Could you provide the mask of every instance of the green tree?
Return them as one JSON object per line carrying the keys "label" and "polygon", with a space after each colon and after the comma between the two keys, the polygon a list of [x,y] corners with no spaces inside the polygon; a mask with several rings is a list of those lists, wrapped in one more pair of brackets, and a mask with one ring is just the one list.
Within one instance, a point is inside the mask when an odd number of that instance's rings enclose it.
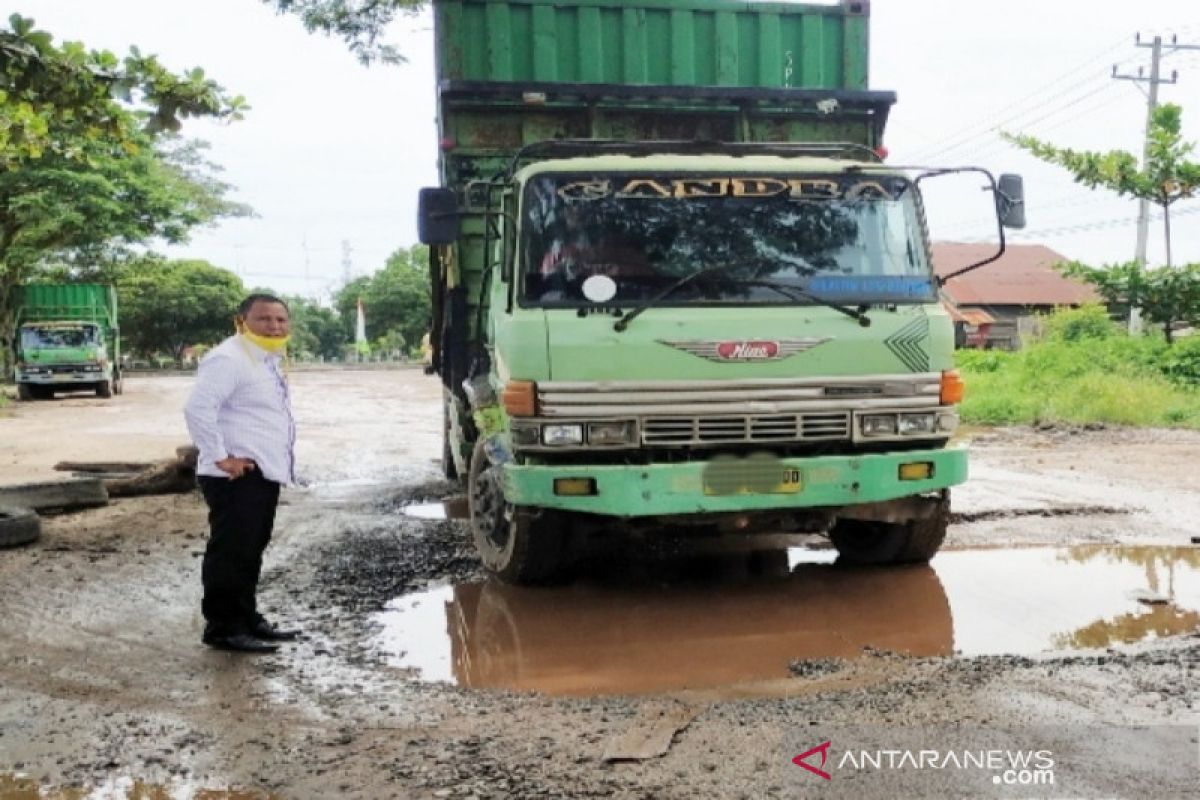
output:
{"label": "green tree", "polygon": [[1134,261],[1097,268],[1078,262],[1063,263],[1059,268],[1064,274],[1091,283],[1110,306],[1141,309],[1147,320],[1162,325],[1167,343],[1173,342],[1173,324],[1179,322],[1194,324],[1200,323],[1200,264],[1189,264],[1178,268],[1170,267],[1148,268]]}
{"label": "green tree", "polygon": [[0,330],[11,330],[10,291],[36,267],[55,254],[71,251],[91,252],[159,237],[171,242],[183,240],[190,229],[225,214],[245,213],[245,208],[222,199],[227,187],[211,177],[211,166],[202,159],[200,145],[181,142],[173,135],[185,118],[202,116],[235,119],[247,108],[241,97],[229,97],[199,69],[176,75],[134,49],[123,61],[107,51],[88,51],[80,42],[56,45],[50,34],[35,29],[32,21],[14,14],[0,36]]}
{"label": "green tree", "polygon": [[419,341],[430,326],[431,310],[428,247],[416,245],[409,248],[400,248],[391,255],[382,269],[371,276],[357,278],[338,292],[335,304],[346,323],[348,331],[352,331],[355,323],[357,300],[361,297],[365,307],[368,341],[384,340],[392,331],[399,335],[401,341],[410,346]]}
{"label": "green tree", "polygon": [[284,298],[288,304],[291,318],[291,333],[292,339],[288,349],[296,356],[333,358],[340,357],[350,337],[343,320],[335,309],[324,307],[303,297],[289,296]]}
{"label": "green tree", "polygon": [[1091,188],[1104,187],[1124,196],[1147,200],[1162,208],[1168,268],[1171,264],[1170,206],[1181,199],[1193,197],[1200,182],[1200,164],[1186,160],[1196,146],[1181,139],[1182,110],[1178,105],[1165,104],[1154,110],[1149,130],[1148,158],[1143,168],[1139,168],[1137,156],[1126,151],[1092,152],[1060,148],[1031,136],[1002,133],[1003,138],[1043,160],[1063,167],[1071,173],[1076,181]]}
{"label": "green tree", "polygon": [[318,32],[341,38],[362,63],[367,64],[377,61],[388,63],[402,62],[405,58],[393,47],[380,40],[388,24],[400,16],[414,14],[428,4],[425,0],[315,0],[262,0],[280,12],[293,14],[299,17],[310,32]]}
{"label": "green tree", "polygon": [[194,260],[167,261],[151,256],[129,265],[118,282],[118,300],[122,335],[129,349],[148,356],[157,353],[168,352],[178,364],[186,348],[193,345],[213,345],[233,333],[233,322],[237,306],[247,292],[240,278],[235,274],[204,261]]}

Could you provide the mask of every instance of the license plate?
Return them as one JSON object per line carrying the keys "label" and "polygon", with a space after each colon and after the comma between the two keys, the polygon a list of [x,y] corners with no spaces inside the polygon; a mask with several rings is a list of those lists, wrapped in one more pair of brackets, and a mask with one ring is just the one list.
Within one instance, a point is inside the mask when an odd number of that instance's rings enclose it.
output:
{"label": "license plate", "polygon": [[791,494],[800,492],[802,488],[801,474],[799,469],[789,468],[785,468],[783,472],[783,477],[780,483],[774,489],[772,493]]}
{"label": "license plate", "polygon": [[727,479],[716,481],[705,481],[704,491],[707,496],[715,496],[765,494],[796,494],[802,490],[801,470],[785,467],[773,477],[767,477],[742,481],[731,481]]}

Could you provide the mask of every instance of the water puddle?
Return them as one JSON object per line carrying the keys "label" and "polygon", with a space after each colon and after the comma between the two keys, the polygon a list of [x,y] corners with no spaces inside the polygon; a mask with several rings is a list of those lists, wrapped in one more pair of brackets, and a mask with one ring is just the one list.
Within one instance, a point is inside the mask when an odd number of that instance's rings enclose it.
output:
{"label": "water puddle", "polygon": [[467,496],[455,495],[438,502],[418,503],[405,506],[400,509],[404,515],[420,519],[438,520],[453,519],[467,519],[469,515]]}
{"label": "water puddle", "polygon": [[378,643],[394,666],[414,669],[422,680],[447,682],[466,687],[528,690],[567,695],[643,693],[721,687],[787,678],[791,661],[858,657],[866,647],[918,656],[1020,654],[1109,647],[1200,630],[1200,548],[1095,546],[949,551],[938,555],[930,565],[868,570],[834,565],[832,552],[797,549],[652,572],[643,577],[591,576],[562,588],[522,588],[491,582],[444,587],[398,598],[378,618],[383,627]]}
{"label": "water puddle", "polygon": [[248,789],[211,789],[184,782],[176,782],[170,785],[147,782],[131,778],[119,778],[108,781],[103,786],[52,788],[21,774],[0,773],[0,800],[276,800],[278,796],[264,791]]}

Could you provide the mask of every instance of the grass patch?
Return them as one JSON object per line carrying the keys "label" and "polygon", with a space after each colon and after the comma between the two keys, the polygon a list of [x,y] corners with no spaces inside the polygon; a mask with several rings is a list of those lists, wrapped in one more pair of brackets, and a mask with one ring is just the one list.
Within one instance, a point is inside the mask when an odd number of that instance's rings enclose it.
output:
{"label": "grass patch", "polygon": [[1046,338],[1017,352],[959,350],[957,361],[967,383],[967,393],[960,410],[964,423],[994,425],[1056,423],[1082,424],[1101,423],[1134,426],[1200,428],[1200,370],[1193,366],[1200,363],[1200,338],[1193,337],[1169,347],[1160,336],[1129,336],[1108,324],[1102,308],[1059,312],[1049,318]]}

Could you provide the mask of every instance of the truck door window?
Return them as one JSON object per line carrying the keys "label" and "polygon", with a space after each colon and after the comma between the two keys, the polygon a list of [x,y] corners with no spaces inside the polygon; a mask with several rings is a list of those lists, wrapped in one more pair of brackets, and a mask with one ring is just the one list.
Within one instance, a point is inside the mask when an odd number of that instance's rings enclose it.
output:
{"label": "truck door window", "polygon": [[935,296],[913,189],[903,176],[819,176],[574,175],[552,174],[530,179],[524,194],[521,299],[523,305],[576,307],[590,304],[582,294],[582,282],[594,275],[607,275],[618,284],[614,305],[642,302],[697,269],[725,261],[739,265],[688,285],[667,304],[791,304],[804,302],[753,282],[773,281],[852,302],[928,302]]}

